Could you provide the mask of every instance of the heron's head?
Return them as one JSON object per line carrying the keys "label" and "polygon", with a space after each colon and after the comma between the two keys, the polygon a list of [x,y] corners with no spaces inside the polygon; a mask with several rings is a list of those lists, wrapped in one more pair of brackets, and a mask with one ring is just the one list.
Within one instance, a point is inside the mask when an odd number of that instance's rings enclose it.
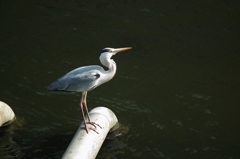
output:
{"label": "heron's head", "polygon": [[117,48],[111,48],[107,47],[103,49],[100,54],[100,60],[106,67],[105,63],[109,63],[109,61],[113,61],[111,58],[112,56],[119,52],[121,52],[126,51],[131,49],[131,47]]}
{"label": "heron's head", "polygon": [[123,52],[124,51],[132,49],[130,48],[132,47],[118,48],[111,48],[107,47],[102,50],[100,55],[103,54],[108,54],[112,56],[119,52]]}

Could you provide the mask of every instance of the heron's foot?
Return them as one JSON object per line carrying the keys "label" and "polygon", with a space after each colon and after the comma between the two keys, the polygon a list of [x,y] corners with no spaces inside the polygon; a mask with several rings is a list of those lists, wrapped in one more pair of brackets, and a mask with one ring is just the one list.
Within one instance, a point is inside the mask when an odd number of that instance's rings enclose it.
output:
{"label": "heron's foot", "polygon": [[[85,127],[81,127],[87,130],[86,131],[88,134],[89,130],[91,130],[97,133],[98,134],[99,134],[96,129],[97,129],[97,126],[101,128],[102,130],[102,127],[98,124],[94,122],[87,122],[83,125],[85,125]],[[91,126],[87,126],[87,124],[93,125]]]}
{"label": "heron's foot", "polygon": [[89,124],[95,127],[96,129],[97,127],[97,126],[102,129],[102,127],[98,124],[94,122],[88,122],[85,124]]}
{"label": "heron's foot", "polygon": [[96,128],[90,127],[82,127],[85,128],[88,134],[89,130],[91,130],[98,134],[99,134],[96,130]]}

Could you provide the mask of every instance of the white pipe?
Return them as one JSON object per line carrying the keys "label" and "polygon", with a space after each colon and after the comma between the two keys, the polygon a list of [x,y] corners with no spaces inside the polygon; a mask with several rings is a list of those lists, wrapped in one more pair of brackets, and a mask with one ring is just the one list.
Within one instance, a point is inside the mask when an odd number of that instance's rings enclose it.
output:
{"label": "white pipe", "polygon": [[11,106],[9,106],[5,103],[1,101],[0,102],[0,127],[3,126],[10,124],[13,120],[14,122],[15,116],[15,115],[13,111],[10,107]]}
{"label": "white pipe", "polygon": [[67,149],[64,154],[62,158],[63,159],[95,159],[96,156],[107,135],[111,128],[116,125],[118,121],[117,118],[113,112],[109,109],[105,107],[98,107],[96,108],[95,108],[89,112],[91,121],[95,122],[100,125],[102,129],[97,126],[96,132],[97,130],[98,134],[90,129],[88,133],[87,133],[85,129],[81,128],[84,126],[83,121],[76,133]]}

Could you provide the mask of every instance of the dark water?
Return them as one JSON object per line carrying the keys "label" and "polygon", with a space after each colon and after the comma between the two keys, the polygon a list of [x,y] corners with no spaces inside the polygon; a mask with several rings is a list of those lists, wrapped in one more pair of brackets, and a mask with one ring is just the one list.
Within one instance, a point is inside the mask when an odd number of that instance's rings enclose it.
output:
{"label": "dark water", "polygon": [[100,51],[105,47],[123,47],[130,46],[134,49],[113,57],[118,65],[117,73],[113,80],[88,93],[88,104],[91,109],[97,106],[105,106],[114,111],[123,127],[115,134],[110,135],[104,144],[97,158],[101,159],[146,158],[184,159],[189,158],[208,159],[240,159],[240,122],[239,118],[240,80],[240,48],[239,44],[240,28],[239,17],[240,6],[238,0],[184,1],[145,1],[126,0],[114,1],[46,0],[11,1],[1,0],[0,5],[0,82],[0,99],[10,105],[17,115],[17,119],[12,125],[0,129],[0,158],[6,159],[17,158],[22,159],[31,158],[38,159],[60,158],[67,147],[82,120],[78,105],[80,98],[80,94],[58,94],[47,91],[47,85],[70,70],[83,65],[99,64],[98,56]]}

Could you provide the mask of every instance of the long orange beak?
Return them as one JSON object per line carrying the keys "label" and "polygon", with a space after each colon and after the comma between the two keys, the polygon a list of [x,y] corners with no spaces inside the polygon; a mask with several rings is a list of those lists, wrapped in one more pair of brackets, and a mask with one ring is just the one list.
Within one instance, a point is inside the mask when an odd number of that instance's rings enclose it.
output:
{"label": "long orange beak", "polygon": [[132,47],[127,47],[123,48],[118,48],[114,49],[115,54],[116,53],[126,51],[132,49]]}

